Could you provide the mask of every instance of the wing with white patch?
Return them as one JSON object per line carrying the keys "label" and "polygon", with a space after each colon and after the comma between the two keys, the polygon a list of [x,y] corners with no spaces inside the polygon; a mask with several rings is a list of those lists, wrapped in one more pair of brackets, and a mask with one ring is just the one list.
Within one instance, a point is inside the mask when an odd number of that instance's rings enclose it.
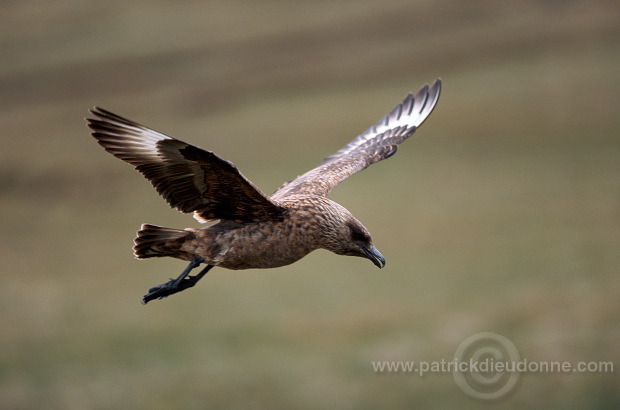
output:
{"label": "wing with white patch", "polygon": [[246,178],[241,174],[233,163],[222,158],[211,152],[184,142],[136,123],[100,108],[96,107],[91,111],[98,119],[87,119],[88,125],[93,131],[92,135],[106,151],[132,165],[150,181],[157,191],[172,207],[186,213],[195,212],[195,217],[201,221],[220,219],[248,222],[278,219],[282,217],[283,209],[268,198]]}
{"label": "wing with white patch", "polygon": [[286,184],[271,197],[276,198],[281,198],[292,194],[303,193],[318,195],[326,195],[341,181],[377,162],[390,157],[395,154],[399,144],[413,134],[432,112],[439,98],[441,87],[441,80],[437,79],[432,86],[425,85],[415,95],[411,93],[388,114],[337,152],[325,158],[319,166],[309,171]]}

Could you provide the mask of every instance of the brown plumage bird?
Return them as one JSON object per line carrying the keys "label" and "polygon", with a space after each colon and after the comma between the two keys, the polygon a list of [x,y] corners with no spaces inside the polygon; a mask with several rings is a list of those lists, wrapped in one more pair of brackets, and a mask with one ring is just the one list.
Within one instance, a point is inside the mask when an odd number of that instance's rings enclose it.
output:
{"label": "brown plumage bird", "polygon": [[[400,143],[412,135],[434,109],[440,94],[441,82],[438,78],[430,88],[427,84],[415,94],[410,93],[388,114],[340,150],[324,159],[320,165],[287,183],[270,196],[264,194],[238,171],[235,165],[211,152],[161,133],[97,107],[90,111],[98,118],[87,120],[93,136],[106,151],[132,165],[147,178],[170,206],[184,213],[192,212],[200,222],[220,221],[204,228],[173,229],[144,224],[138,232],[133,249],[137,259],[169,256],[191,262],[178,278],[150,289],[142,303],[168,296],[193,286],[214,266],[232,269],[271,268],[291,264],[316,249],[326,249],[340,255],[366,257],[381,269],[385,264],[385,259],[375,246],[367,229],[344,207],[325,197],[340,182],[372,164],[392,156]],[[198,274],[190,277],[191,270],[204,262],[207,266]]]}

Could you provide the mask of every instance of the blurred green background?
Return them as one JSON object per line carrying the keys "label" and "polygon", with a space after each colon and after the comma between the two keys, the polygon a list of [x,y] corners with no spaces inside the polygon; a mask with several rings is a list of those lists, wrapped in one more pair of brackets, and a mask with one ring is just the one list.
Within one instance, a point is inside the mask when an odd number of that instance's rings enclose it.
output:
{"label": "blurred green background", "polygon": [[[3,142],[0,152],[0,310],[0,408],[188,409],[193,408],[476,408],[482,405],[459,392],[451,374],[376,374],[370,362],[380,360],[449,361],[461,341],[484,330],[503,334],[531,361],[612,361],[615,373],[525,374],[514,393],[493,405],[502,408],[609,408],[619,406],[620,324],[620,70],[620,5],[614,1],[370,0],[340,1],[38,1],[3,1],[0,7],[0,124]],[[199,226],[191,217],[172,211],[138,172],[103,151],[90,136],[83,119],[94,104],[213,151],[232,161],[268,194],[285,181],[309,169],[386,114],[405,94],[440,76],[444,82],[443,95],[428,122],[394,157],[348,179],[330,195],[366,224],[389,263],[381,272],[366,260],[317,251],[292,266],[269,270],[230,271],[215,268],[196,288],[144,307],[139,302],[146,289],[180,273],[186,263],[170,259],[134,260],[130,249],[135,231],[145,222],[172,227]]]}

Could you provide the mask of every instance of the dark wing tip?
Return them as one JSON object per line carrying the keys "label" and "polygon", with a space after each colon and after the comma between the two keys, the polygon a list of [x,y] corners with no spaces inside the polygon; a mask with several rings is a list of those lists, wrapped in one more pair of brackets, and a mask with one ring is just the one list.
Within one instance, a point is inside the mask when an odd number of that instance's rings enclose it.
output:
{"label": "dark wing tip", "polygon": [[100,118],[104,118],[107,116],[114,116],[114,114],[98,106],[94,106],[88,111],[92,114]]}
{"label": "dark wing tip", "polygon": [[[417,119],[414,125],[416,129],[428,118],[436,106],[441,92],[441,78],[437,78],[431,86],[425,85],[413,96],[413,100],[409,103],[413,104],[409,107],[411,114],[417,114]],[[402,104],[409,102],[409,97],[412,94],[410,93]]]}
{"label": "dark wing tip", "polygon": [[431,100],[429,105],[432,107],[431,110],[432,111],[436,105],[439,99],[441,92],[442,84],[442,80],[439,76],[431,86],[429,90],[429,93],[431,97]]}
{"label": "dark wing tip", "polygon": [[429,115],[435,107],[439,99],[441,93],[442,83],[442,78],[437,78],[430,87],[428,92],[429,96],[429,100],[427,102],[427,106],[430,107],[427,115]]}
{"label": "dark wing tip", "polygon": [[98,106],[95,106],[88,111],[97,117],[97,119],[86,118],[88,126],[92,128],[91,124],[100,123],[104,122],[107,123],[112,123],[118,126],[118,125],[136,128],[144,129],[145,127],[140,124],[126,118],[113,113]]}

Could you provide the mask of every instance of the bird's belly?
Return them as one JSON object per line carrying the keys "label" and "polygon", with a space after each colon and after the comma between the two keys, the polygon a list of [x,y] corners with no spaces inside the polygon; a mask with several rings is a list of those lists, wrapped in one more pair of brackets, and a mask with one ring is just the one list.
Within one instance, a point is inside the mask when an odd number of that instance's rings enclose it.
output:
{"label": "bird's belly", "polygon": [[220,245],[216,255],[210,255],[211,263],[229,269],[274,268],[294,263],[315,249],[303,232],[298,231],[286,224],[256,224],[237,229],[219,233],[214,240]]}

